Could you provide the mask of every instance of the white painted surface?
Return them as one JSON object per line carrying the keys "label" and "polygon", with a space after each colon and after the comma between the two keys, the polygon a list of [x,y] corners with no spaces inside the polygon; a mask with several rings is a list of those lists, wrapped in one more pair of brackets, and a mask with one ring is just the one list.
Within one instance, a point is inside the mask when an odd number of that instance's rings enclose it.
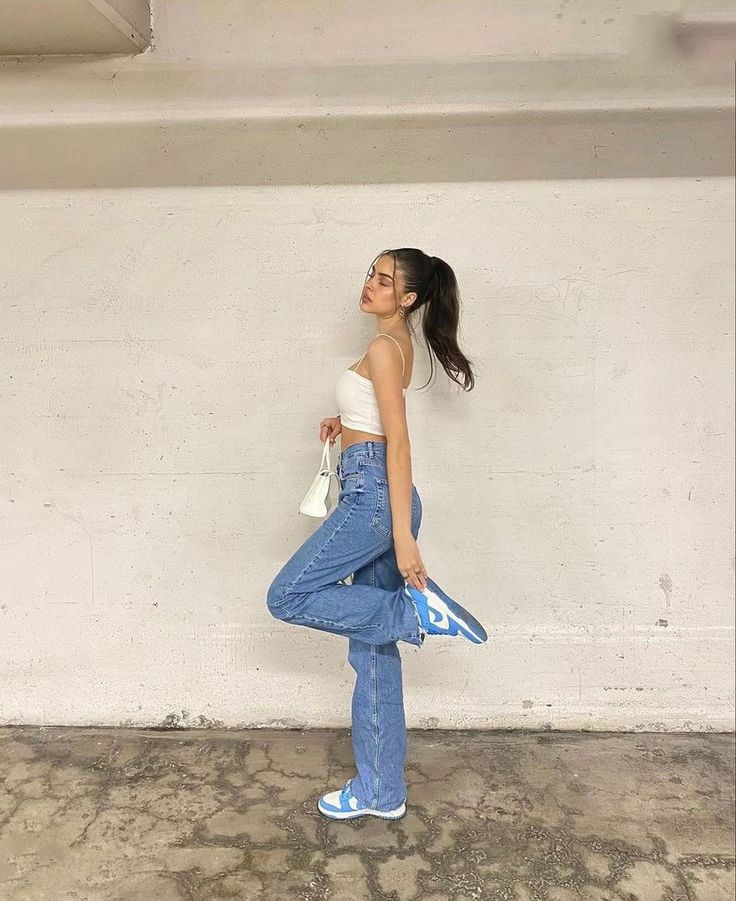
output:
{"label": "white painted surface", "polygon": [[[425,508],[419,544],[430,575],[478,614],[492,636],[485,647],[433,638],[421,649],[402,645],[408,726],[700,730],[733,730],[733,456],[733,178],[691,177],[534,180],[11,191],[0,193],[3,297],[0,326],[0,724],[156,725],[348,725],[353,676],[344,639],[278,623],[265,608],[266,587],[285,561],[318,523],[296,512],[319,459],[318,420],[334,411],[334,384],[341,369],[358,359],[375,325],[356,305],[366,266],[383,247],[413,245],[445,258],[457,272],[462,295],[461,344],[477,370],[477,389],[464,395],[441,373],[429,393],[416,393],[430,371],[421,341],[407,398],[416,482]],[[172,59],[182,52],[173,6],[163,6],[158,26],[169,16]],[[192,59],[218,47],[209,30],[191,50]],[[326,45],[303,43],[307,57]],[[229,49],[222,21],[219,52]]]}
{"label": "white painted surface", "polygon": [[430,392],[418,394],[429,370],[421,344],[408,399],[415,479],[425,506],[419,545],[431,576],[478,612],[492,636],[483,648],[436,638],[419,651],[404,645],[407,717],[410,725],[728,729],[732,710],[733,481],[732,274],[728,264],[732,182],[687,180],[297,188],[5,194],[2,242],[9,260],[2,328],[2,533],[0,599],[0,722],[153,725],[182,712],[226,724],[347,725],[352,677],[345,640],[272,621],[265,605],[266,586],[315,524],[296,511],[319,456],[318,421],[334,411],[333,386],[340,369],[358,358],[374,324],[355,304],[365,267],[383,246],[415,244],[447,259],[458,274],[464,306],[461,343],[477,367],[477,389],[464,395],[439,378]]}

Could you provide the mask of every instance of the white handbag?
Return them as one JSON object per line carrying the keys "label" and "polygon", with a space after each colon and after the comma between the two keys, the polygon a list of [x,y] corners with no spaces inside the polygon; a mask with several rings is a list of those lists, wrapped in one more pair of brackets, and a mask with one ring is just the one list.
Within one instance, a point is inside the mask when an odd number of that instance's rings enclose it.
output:
{"label": "white handbag", "polygon": [[299,509],[301,513],[318,518],[324,518],[328,512],[330,477],[335,476],[339,484],[339,478],[337,472],[331,468],[331,464],[329,448],[329,435],[324,443],[321,463],[317,474],[302,501]]}

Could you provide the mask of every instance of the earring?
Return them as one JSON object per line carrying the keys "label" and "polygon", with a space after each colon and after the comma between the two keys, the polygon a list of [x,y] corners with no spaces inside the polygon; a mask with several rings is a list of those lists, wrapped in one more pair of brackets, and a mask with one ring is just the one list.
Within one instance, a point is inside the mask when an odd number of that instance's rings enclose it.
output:
{"label": "earring", "polygon": [[403,317],[404,315],[405,317],[405,311],[403,307],[403,306],[399,308],[399,315]]}

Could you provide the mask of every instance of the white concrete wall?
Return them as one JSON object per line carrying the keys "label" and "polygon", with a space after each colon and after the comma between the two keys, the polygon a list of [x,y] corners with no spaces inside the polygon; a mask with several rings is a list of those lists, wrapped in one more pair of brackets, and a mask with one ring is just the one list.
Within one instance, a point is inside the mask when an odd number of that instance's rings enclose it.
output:
{"label": "white concrete wall", "polygon": [[[733,729],[733,454],[733,178],[684,177],[294,185],[17,190],[0,192],[3,302],[0,329],[0,723],[107,725],[348,725],[353,676],[345,639],[279,623],[265,609],[266,588],[283,563],[317,524],[296,511],[319,458],[318,421],[334,411],[334,384],[341,369],[359,357],[375,326],[355,305],[367,265],[383,247],[412,245],[447,259],[458,275],[464,305],[460,341],[477,368],[477,389],[464,395],[441,374],[429,393],[416,393],[430,370],[420,343],[408,398],[414,477],[425,506],[419,544],[430,575],[478,613],[492,636],[485,647],[431,638],[422,650],[402,645],[409,726],[699,730]],[[171,42],[182,41],[180,4],[159,7],[158,23],[171,25]],[[390,18],[375,15],[373,40]]]}

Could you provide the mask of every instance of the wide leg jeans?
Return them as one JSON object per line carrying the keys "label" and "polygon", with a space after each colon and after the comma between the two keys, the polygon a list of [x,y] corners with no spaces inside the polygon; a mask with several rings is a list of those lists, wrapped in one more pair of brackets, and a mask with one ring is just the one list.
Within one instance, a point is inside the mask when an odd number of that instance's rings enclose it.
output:
{"label": "wide leg jeans", "polygon": [[[407,744],[401,664],[398,640],[419,646],[424,642],[414,608],[404,590],[405,582],[397,566],[393,543],[385,442],[366,441],[351,445],[340,455],[337,470],[340,481],[339,504],[284,565],[268,589],[267,604],[273,616],[283,621],[345,636],[349,639],[348,660],[356,675],[351,712],[352,726],[351,735],[357,774],[353,779],[352,790],[361,802],[376,810],[392,810],[406,800],[404,773]],[[412,486],[411,531],[418,538],[423,507],[416,486]],[[343,581],[352,575],[352,585]]]}

